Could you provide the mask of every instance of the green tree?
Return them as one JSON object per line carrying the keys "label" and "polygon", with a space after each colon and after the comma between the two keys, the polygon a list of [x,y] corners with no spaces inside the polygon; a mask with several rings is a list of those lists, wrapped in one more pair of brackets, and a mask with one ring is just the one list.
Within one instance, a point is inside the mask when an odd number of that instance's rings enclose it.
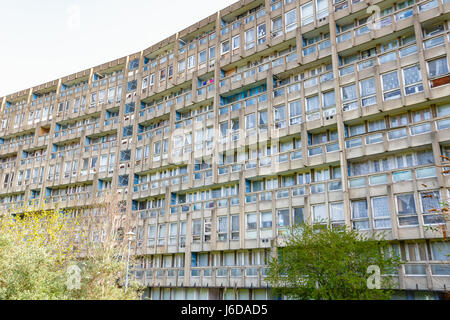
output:
{"label": "green tree", "polygon": [[[300,224],[294,227],[285,239],[285,246],[278,248],[277,257],[273,257],[269,263],[268,276],[266,280],[273,288],[275,294],[282,294],[292,299],[357,300],[389,299],[395,284],[393,276],[386,276],[396,274],[401,263],[400,258],[390,250],[389,242],[382,240],[370,239],[353,230],[348,230],[344,228],[329,228],[325,226]],[[370,289],[367,284],[367,280],[372,275],[368,273],[368,266],[379,266],[380,274],[380,289]],[[380,233],[378,239],[384,238]]]}
{"label": "green tree", "polygon": [[[94,215],[77,215],[76,211],[32,206],[19,208],[0,216],[0,300],[66,300],[70,299],[83,300],[124,300],[139,299],[142,291],[138,284],[132,280],[126,294],[122,285],[125,277],[127,258],[127,238],[123,236],[126,219],[118,201],[112,197],[99,200],[94,206]],[[80,271],[73,273],[74,268]]]}

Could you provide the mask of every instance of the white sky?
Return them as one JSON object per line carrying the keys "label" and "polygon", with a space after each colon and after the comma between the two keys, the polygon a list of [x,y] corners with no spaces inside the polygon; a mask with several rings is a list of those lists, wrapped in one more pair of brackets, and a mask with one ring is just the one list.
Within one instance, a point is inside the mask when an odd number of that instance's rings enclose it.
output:
{"label": "white sky", "polygon": [[237,0],[28,0],[17,0],[11,1],[1,0],[0,5],[2,16],[0,20],[0,97],[75,73],[145,49],[232,4]]}

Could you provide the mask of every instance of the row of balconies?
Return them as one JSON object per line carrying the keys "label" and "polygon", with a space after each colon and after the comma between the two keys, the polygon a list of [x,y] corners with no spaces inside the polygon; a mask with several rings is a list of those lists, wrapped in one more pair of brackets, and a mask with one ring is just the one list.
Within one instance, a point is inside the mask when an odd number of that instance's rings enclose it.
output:
{"label": "row of balconies", "polygon": [[[190,279],[189,283],[186,282],[185,277],[186,268],[168,268],[132,269],[134,279],[150,287],[223,287],[258,288],[267,287],[267,283],[263,280],[267,275],[267,266],[234,266],[232,267],[192,267],[189,269],[190,273]],[[401,266],[398,273],[402,277],[396,279],[397,286],[404,290],[423,290],[446,291],[450,283],[450,264],[447,262],[415,262],[409,261]]]}

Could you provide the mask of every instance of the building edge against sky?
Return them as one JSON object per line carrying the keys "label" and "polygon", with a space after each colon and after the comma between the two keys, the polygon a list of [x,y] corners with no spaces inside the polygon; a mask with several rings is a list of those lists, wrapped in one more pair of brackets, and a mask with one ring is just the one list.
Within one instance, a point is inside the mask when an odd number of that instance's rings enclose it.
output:
{"label": "building edge against sky", "polygon": [[[137,236],[132,253],[142,258],[133,276],[150,287],[145,294],[153,299],[273,299],[264,277],[268,259],[290,226],[300,221],[351,226],[365,233],[384,230],[393,247],[408,263],[398,271],[400,294],[404,298],[442,298],[450,284],[449,244],[440,233],[427,228],[446,224],[444,218],[431,210],[449,198],[449,177],[444,170],[450,151],[450,78],[449,68],[450,36],[450,0],[373,1],[368,2],[355,0],[331,1],[258,0],[238,2],[145,50],[57,80],[0,98],[0,203],[2,211],[33,200],[85,212],[97,197],[113,192],[126,201],[129,220]],[[102,233],[100,229],[92,234],[92,241],[101,241]]]}

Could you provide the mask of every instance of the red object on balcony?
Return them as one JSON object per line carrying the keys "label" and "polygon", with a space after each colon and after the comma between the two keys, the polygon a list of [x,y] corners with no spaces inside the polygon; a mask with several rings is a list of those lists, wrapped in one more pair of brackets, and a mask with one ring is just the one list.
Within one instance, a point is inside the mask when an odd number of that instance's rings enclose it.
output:
{"label": "red object on balcony", "polygon": [[443,77],[431,80],[431,84],[432,88],[436,87],[450,83],[450,75],[448,75]]}

